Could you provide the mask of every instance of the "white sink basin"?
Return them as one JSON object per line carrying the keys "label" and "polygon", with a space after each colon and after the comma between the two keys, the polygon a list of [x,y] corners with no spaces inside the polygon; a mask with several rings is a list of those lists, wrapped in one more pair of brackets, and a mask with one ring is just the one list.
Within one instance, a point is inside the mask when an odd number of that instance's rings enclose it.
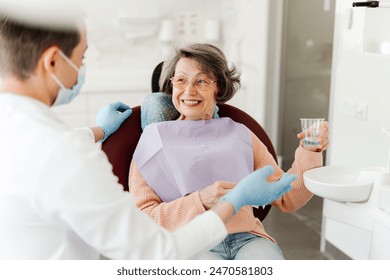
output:
{"label": "white sink basin", "polygon": [[311,192],[318,196],[340,202],[363,202],[369,199],[375,179],[370,172],[365,171],[365,169],[355,167],[337,166],[326,166],[306,171],[303,176],[305,185]]}

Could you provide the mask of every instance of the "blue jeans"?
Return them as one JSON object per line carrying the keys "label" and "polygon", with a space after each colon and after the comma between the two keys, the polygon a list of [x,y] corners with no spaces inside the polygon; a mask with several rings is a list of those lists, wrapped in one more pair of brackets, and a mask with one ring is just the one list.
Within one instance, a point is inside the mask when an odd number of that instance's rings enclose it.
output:
{"label": "blue jeans", "polygon": [[214,248],[208,252],[198,255],[197,259],[220,260],[284,260],[282,252],[278,245],[268,239],[254,235],[250,233],[243,232],[243,233],[230,234],[220,243]]}

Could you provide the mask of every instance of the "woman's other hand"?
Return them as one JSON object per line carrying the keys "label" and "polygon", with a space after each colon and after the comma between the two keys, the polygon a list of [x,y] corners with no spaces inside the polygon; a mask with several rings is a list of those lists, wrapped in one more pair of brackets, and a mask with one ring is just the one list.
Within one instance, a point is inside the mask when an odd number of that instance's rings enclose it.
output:
{"label": "woman's other hand", "polygon": [[272,182],[268,182],[266,178],[274,173],[274,167],[270,165],[267,165],[253,172],[245,177],[237,183],[236,187],[221,198],[221,202],[226,201],[230,202],[233,206],[236,214],[240,208],[246,205],[259,206],[268,204],[279,198],[285,193],[291,190],[291,184],[297,177],[297,175],[285,173],[279,181]]}
{"label": "woman's other hand", "polygon": [[219,201],[220,197],[224,195],[232,189],[236,184],[236,183],[229,182],[223,181],[218,181],[213,184],[207,187],[200,191],[199,192],[200,199],[206,210],[210,209],[211,208]]}

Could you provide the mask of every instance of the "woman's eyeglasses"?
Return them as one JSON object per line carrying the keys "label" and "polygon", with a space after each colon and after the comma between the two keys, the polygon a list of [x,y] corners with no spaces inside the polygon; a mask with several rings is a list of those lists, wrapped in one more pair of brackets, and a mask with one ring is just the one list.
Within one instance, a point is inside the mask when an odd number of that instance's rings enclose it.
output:
{"label": "woman's eyeglasses", "polygon": [[[208,79],[209,78],[196,78],[195,80],[191,81],[192,84],[197,90],[202,91],[208,90],[212,84],[212,83],[216,82],[216,81]],[[179,76],[180,77],[175,77],[175,76],[171,78],[170,79],[174,87],[180,90],[184,90],[188,85],[190,82],[187,78]]]}

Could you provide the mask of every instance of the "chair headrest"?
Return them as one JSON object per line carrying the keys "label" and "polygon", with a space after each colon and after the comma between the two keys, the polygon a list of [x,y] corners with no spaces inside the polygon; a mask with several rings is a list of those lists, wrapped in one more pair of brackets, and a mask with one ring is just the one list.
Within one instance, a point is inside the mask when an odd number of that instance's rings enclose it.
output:
{"label": "chair headrest", "polygon": [[160,91],[159,82],[160,77],[164,61],[162,61],[157,65],[153,71],[152,76],[151,82],[151,86],[152,92],[158,92]]}

